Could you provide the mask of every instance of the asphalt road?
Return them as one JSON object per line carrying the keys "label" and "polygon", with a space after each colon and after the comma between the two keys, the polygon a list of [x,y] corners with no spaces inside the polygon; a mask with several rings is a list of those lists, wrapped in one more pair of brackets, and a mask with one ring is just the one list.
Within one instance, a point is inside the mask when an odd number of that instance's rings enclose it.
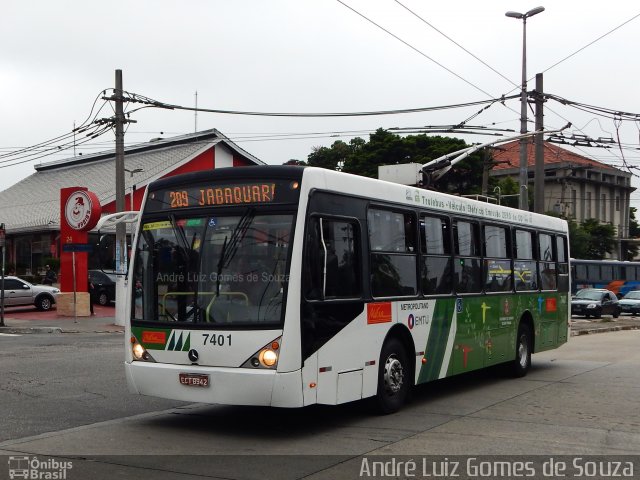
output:
{"label": "asphalt road", "polygon": [[[534,356],[534,366],[527,378],[509,380],[490,370],[418,387],[411,403],[399,413],[387,416],[372,416],[361,402],[336,407],[318,406],[296,410],[200,405],[183,405],[170,409],[176,403],[127,395],[122,378],[120,335],[0,337],[0,348],[11,355],[0,366],[1,378],[11,378],[9,389],[2,387],[0,400],[12,421],[4,442],[0,442],[0,455],[28,455],[74,462],[66,478],[138,478],[142,475],[153,479],[212,478],[238,479],[357,478],[362,475],[363,459],[379,458],[388,461],[424,460],[428,455],[440,462],[457,462],[457,455],[493,455],[506,460],[511,455],[571,456],[600,455],[634,455],[640,451],[640,349],[640,331],[634,330],[573,337],[563,348]],[[415,478],[395,474],[387,478]],[[4,473],[0,462],[0,479]]]}
{"label": "asphalt road", "polygon": [[45,334],[13,336],[0,335],[0,411],[1,416],[0,441],[43,433],[178,406],[180,402],[140,397],[128,393],[124,377],[123,358],[123,334]]}

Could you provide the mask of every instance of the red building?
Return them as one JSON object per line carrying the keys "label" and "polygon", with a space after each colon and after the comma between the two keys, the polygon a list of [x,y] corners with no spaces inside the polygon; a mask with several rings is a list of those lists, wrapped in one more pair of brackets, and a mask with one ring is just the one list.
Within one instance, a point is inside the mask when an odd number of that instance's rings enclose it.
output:
{"label": "red building", "polygon": [[[35,165],[35,173],[0,193],[0,221],[5,223],[7,239],[6,271],[39,281],[44,272],[44,265],[51,263],[55,266],[60,254],[60,188],[76,186],[86,187],[99,197],[103,214],[115,213],[115,151],[91,154]],[[154,180],[183,173],[220,168],[265,164],[236,145],[217,130],[213,129],[192,134],[157,140],[125,148],[125,169],[126,209],[139,210],[147,185]],[[99,246],[89,258],[89,268],[113,269],[112,243],[114,239],[110,236],[98,237],[98,233],[90,233],[89,242]]]}

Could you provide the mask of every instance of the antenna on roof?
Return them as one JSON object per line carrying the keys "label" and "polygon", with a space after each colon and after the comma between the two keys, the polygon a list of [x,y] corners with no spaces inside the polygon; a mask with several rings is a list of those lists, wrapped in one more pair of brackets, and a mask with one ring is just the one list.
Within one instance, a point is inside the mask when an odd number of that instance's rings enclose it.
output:
{"label": "antenna on roof", "polygon": [[194,133],[197,133],[197,118],[198,98],[198,93],[196,89],[195,94],[195,98],[194,123]]}
{"label": "antenna on roof", "polygon": [[74,158],[76,155],[76,134],[75,136],[76,130],[76,124],[74,120],[73,125],[73,154]]}

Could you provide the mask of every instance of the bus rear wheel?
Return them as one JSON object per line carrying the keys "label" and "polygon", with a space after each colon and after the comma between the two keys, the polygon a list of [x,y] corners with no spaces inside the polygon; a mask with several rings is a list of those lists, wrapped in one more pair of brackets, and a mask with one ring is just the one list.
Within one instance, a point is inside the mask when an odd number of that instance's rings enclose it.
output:
{"label": "bus rear wheel", "polygon": [[405,349],[402,343],[396,338],[392,337],[385,342],[382,349],[379,368],[377,394],[375,398],[375,405],[378,412],[384,414],[394,413],[400,409],[406,401],[411,384],[410,369]]}
{"label": "bus rear wheel", "polygon": [[532,332],[529,325],[521,323],[518,329],[518,333],[516,339],[515,352],[516,356],[511,366],[511,372],[514,377],[522,377],[526,375],[531,365]]}

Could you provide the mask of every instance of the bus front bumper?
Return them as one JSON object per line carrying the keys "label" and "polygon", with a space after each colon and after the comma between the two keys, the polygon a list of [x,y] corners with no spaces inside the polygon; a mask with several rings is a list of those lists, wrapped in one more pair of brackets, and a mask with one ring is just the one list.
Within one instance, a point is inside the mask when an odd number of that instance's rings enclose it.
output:
{"label": "bus front bumper", "polygon": [[[270,406],[292,408],[303,406],[302,381],[301,371],[282,373],[271,370],[177,365],[134,361],[130,363],[125,362],[125,368],[127,383],[131,393],[190,402],[235,405]],[[182,373],[209,375],[208,387],[188,386],[180,383],[179,376]]]}

